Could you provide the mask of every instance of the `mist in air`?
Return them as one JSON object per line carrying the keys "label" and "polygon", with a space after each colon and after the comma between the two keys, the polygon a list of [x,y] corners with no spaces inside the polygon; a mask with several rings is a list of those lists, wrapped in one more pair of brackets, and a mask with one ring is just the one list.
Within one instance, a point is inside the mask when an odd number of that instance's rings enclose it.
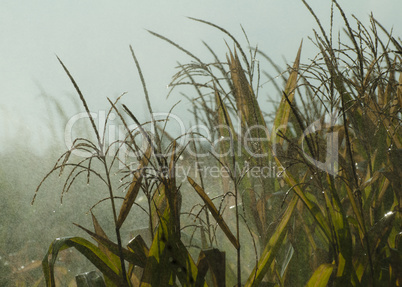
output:
{"label": "mist in air", "polygon": [[[280,2],[276,1],[201,1],[195,4],[184,1],[134,3],[130,1],[115,3],[104,1],[53,1],[47,0],[24,2],[7,0],[0,3],[0,92],[1,96],[0,111],[0,286],[13,286],[19,282],[40,282],[42,275],[41,262],[51,242],[57,237],[88,235],[72,223],[92,228],[91,210],[114,241],[113,215],[108,201],[99,202],[108,196],[108,192],[97,178],[83,174],[73,179],[68,172],[55,171],[42,183],[43,178],[51,171],[62,154],[68,150],[75,138],[86,137],[96,142],[96,137],[79,96],[57,57],[63,62],[77,83],[95,120],[98,130],[103,124],[103,119],[111,107],[108,98],[113,102],[122,96],[121,100],[141,123],[151,120],[141,81],[129,47],[131,45],[141,67],[153,112],[163,114],[171,113],[177,119],[168,128],[168,133],[177,138],[195,125],[194,110],[191,100],[198,96],[194,89],[184,86],[171,90],[170,84],[180,65],[191,63],[195,59],[147,31],[155,32],[168,38],[206,62],[213,62],[214,58],[203,41],[225,62],[229,47],[232,51],[235,45],[228,36],[210,26],[192,20],[186,17],[202,19],[218,25],[231,33],[243,47],[256,47],[277,64],[277,69],[262,56],[256,58],[261,72],[258,101],[267,112],[272,111],[281,95],[275,87],[284,85],[282,74],[291,64],[303,39],[302,62],[313,58],[318,51],[309,39],[318,28],[314,19],[301,1]],[[393,25],[399,23],[402,4],[399,0],[369,1],[338,1],[348,15],[354,14],[365,24],[369,23],[370,12],[386,28],[398,36],[402,28]],[[90,263],[75,251],[63,254],[58,265],[60,274],[69,274],[70,281],[77,274],[93,270]],[[146,203],[145,197],[138,197],[138,204],[126,223],[126,230],[122,235],[124,240],[128,240],[132,234],[148,226],[147,217],[141,205]],[[330,1],[313,0],[309,2],[325,28],[330,26]],[[105,134],[109,143],[125,137],[121,130],[124,124],[115,111]],[[344,25],[339,13],[335,14],[335,33]],[[196,199],[186,199],[183,204],[188,212],[192,205],[199,203]],[[119,187],[121,176],[117,168],[111,180]],[[35,189],[42,184],[32,205]],[[124,186],[119,189],[119,196],[124,197]],[[71,187],[65,184],[66,180],[75,182]],[[183,155],[183,165],[190,164]],[[211,181],[212,186],[219,187],[219,183]]]}

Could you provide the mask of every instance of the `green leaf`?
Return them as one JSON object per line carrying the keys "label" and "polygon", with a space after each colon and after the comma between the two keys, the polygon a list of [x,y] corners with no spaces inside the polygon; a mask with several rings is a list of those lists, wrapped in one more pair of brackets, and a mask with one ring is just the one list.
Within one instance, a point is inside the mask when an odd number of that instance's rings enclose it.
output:
{"label": "green leaf", "polygon": [[158,187],[157,187],[152,196],[151,203],[151,209],[152,229],[153,227],[152,233],[153,233],[157,230],[156,226],[157,227],[159,220],[160,215],[164,213],[167,206],[167,200],[165,192],[165,186],[163,183],[159,183]]}
{"label": "green leaf", "polygon": [[382,243],[387,246],[388,242],[389,236],[385,236],[389,233],[393,226],[395,218],[397,213],[395,211],[391,211],[387,213],[368,231],[368,235],[370,239],[372,246],[371,245],[372,251],[372,253],[375,254],[375,249],[382,245],[379,244]]}
{"label": "green leaf", "polygon": [[[194,286],[197,277],[198,269],[181,240],[175,236],[174,231],[169,229],[173,226],[169,222],[171,220],[171,215],[168,204],[163,215],[161,215],[160,223],[149,251],[146,265],[143,272],[143,276],[141,282],[141,287],[161,286],[170,286],[174,284],[176,276],[178,277],[182,286]],[[169,285],[166,284],[170,281]]]}
{"label": "green leaf", "polygon": [[[339,263],[337,267],[337,277],[344,277],[344,281],[350,281],[351,272],[355,272],[352,261],[353,249],[353,245],[350,230],[349,223],[346,214],[338,196],[337,190],[331,190],[331,193],[324,191],[324,195],[326,202],[326,206],[329,211],[329,218],[331,219],[334,232],[335,232],[336,237],[336,241],[338,244],[337,252],[338,252]],[[334,240],[335,238],[331,238]]]}

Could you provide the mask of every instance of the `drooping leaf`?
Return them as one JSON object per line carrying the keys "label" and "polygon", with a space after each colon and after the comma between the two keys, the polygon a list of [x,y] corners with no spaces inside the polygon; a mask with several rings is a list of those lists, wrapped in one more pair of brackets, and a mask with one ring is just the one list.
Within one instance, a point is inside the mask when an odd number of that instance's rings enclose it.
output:
{"label": "drooping leaf", "polygon": [[83,238],[79,237],[65,237],[61,238],[57,238],[50,246],[42,262],[42,266],[45,277],[47,287],[54,287],[55,285],[54,269],[58,253],[63,250],[73,247],[86,257],[97,268],[112,282],[118,286],[124,286],[124,280],[119,273],[119,271],[101,250],[95,245]]}
{"label": "drooping leaf", "polygon": [[208,270],[210,270],[212,276],[213,286],[220,287],[225,286],[225,269],[226,265],[225,258],[225,253],[215,248],[204,250],[201,251],[197,262],[197,266],[198,270],[197,279],[195,285],[196,287],[203,286],[203,283]]}
{"label": "drooping leaf", "polygon": [[195,183],[193,179],[189,177],[187,177],[188,180],[195,190],[199,195],[204,202],[214,218],[217,222],[220,227],[230,241],[237,250],[239,247],[239,243],[238,241],[230,230],[228,226],[224,220],[221,214],[220,214],[212,201],[201,187],[196,183]]}
{"label": "drooping leaf", "polygon": [[[119,256],[120,253],[118,244],[115,243],[110,240],[99,235],[93,232],[78,224],[74,224],[86,232],[96,241],[104,246],[114,254],[118,256]],[[145,263],[141,254],[137,254],[130,251],[125,248],[122,247],[122,250],[124,259],[137,266],[144,267]]]}

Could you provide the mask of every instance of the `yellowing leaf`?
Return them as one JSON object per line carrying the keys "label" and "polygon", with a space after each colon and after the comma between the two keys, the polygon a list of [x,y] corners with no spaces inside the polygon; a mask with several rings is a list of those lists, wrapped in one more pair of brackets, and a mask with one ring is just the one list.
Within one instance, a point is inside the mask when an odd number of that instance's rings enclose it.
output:
{"label": "yellowing leaf", "polygon": [[311,277],[306,285],[306,287],[326,287],[333,270],[334,266],[335,265],[329,264],[322,264],[316,269],[314,273]]}

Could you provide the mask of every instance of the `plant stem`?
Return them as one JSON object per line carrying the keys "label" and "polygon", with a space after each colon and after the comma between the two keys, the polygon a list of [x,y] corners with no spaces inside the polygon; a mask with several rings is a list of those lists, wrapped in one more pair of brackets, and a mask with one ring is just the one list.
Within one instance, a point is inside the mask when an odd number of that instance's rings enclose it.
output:
{"label": "plant stem", "polygon": [[237,286],[240,287],[241,285],[241,265],[240,246],[241,248],[240,241],[239,222],[238,200],[238,193],[237,184],[235,180],[235,196],[236,214],[236,223],[237,239],[238,243],[237,254],[237,279],[238,283]]}
{"label": "plant stem", "polygon": [[[241,264],[240,247],[241,249],[240,240],[239,220],[238,199],[239,196],[238,191],[238,185],[236,167],[236,158],[234,148],[234,142],[232,132],[229,128],[229,131],[230,139],[232,150],[233,175],[233,179],[235,191],[235,196],[236,218],[236,230],[237,234],[236,235],[238,243],[237,254],[237,282],[238,280],[237,286],[240,287],[241,285]],[[225,116],[226,120],[228,127],[229,127],[229,121],[228,120],[225,113]]]}
{"label": "plant stem", "polygon": [[123,251],[122,246],[121,237],[119,229],[117,226],[117,215],[116,210],[113,193],[112,185],[111,183],[109,171],[107,166],[106,159],[104,155],[102,155],[101,158],[104,165],[105,170],[106,174],[108,187],[110,196],[113,213],[115,225],[115,229],[117,240],[118,247],[119,251],[119,256],[121,265],[123,281],[124,283],[124,287],[129,286],[127,280]]}
{"label": "plant stem", "polygon": [[[237,251],[237,282],[238,280],[237,286],[240,287],[241,285],[241,264],[240,247],[241,249],[240,240],[239,220],[238,199],[238,185],[236,167],[236,159],[234,143],[232,131],[230,128],[228,116],[225,111],[224,113],[225,121],[228,128],[229,133],[231,150],[233,169],[232,179],[234,184],[235,191],[236,223],[236,234],[238,246]],[[223,106],[222,99],[219,97],[220,104]]]}

